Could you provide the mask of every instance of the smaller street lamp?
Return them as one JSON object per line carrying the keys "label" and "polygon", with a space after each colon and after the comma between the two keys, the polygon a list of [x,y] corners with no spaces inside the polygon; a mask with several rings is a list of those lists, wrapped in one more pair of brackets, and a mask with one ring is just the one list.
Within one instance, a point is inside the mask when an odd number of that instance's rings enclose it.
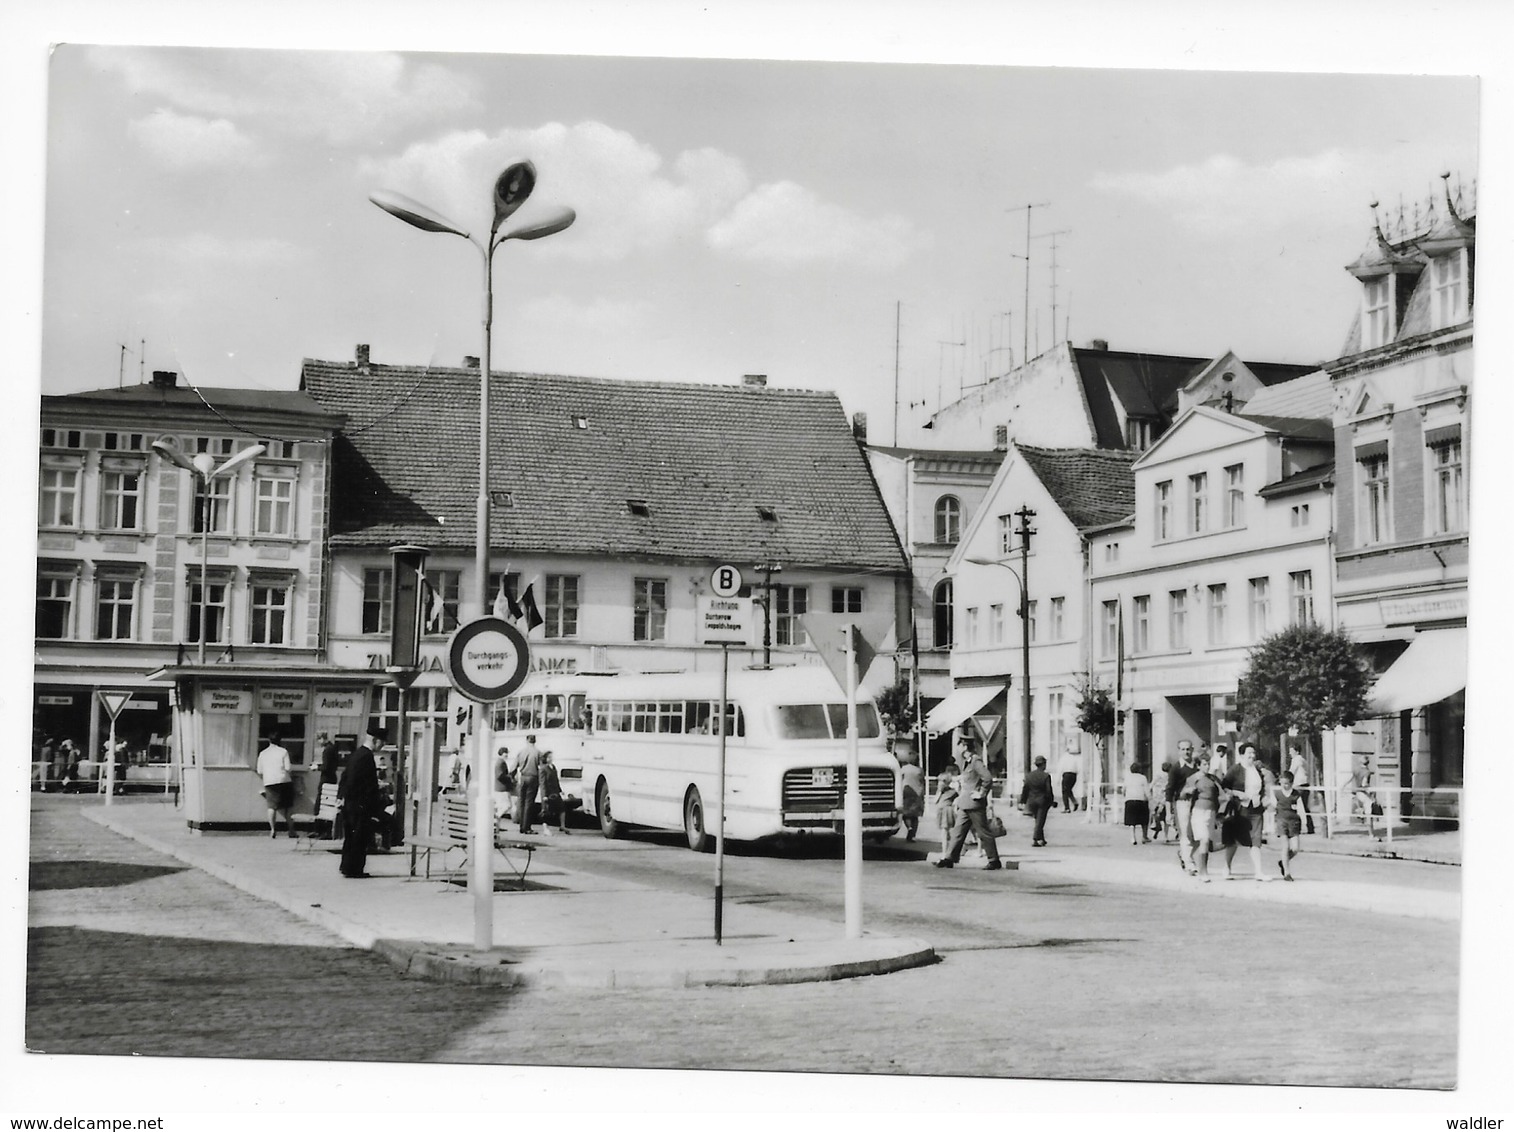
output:
{"label": "smaller street lamp", "polygon": [[208,546],[211,522],[211,486],[215,480],[236,470],[265,452],[265,445],[255,445],[238,452],[217,466],[213,457],[207,453],[200,453],[191,458],[185,455],[177,444],[165,436],[153,442],[151,448],[157,454],[177,466],[191,472],[200,483],[204,502],[204,511],[202,515],[202,544],[199,611],[199,643],[198,660],[201,665],[206,663],[208,575]]}

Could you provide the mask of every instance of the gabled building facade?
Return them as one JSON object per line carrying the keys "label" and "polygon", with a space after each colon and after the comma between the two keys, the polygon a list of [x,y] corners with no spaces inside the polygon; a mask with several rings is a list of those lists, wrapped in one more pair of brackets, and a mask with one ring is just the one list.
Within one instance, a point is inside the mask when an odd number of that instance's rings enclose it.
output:
{"label": "gabled building facade", "polygon": [[1337,508],[1337,614],[1341,624],[1366,646],[1380,675],[1374,694],[1375,718],[1358,725],[1354,740],[1359,753],[1371,756],[1380,782],[1401,788],[1396,807],[1403,813],[1456,817],[1463,780],[1468,560],[1469,451],[1476,237],[1475,202],[1457,201],[1448,181],[1442,198],[1388,234],[1375,222],[1366,251],[1346,269],[1361,282],[1360,308],[1341,356],[1325,365],[1335,393]]}
{"label": "gabled building facade", "polygon": [[[1041,448],[1012,442],[972,521],[945,566],[953,581],[956,625],[950,664],[954,689],[926,718],[931,731],[968,730],[983,741],[991,766],[1015,792],[1034,755],[1046,755],[1052,762],[1073,743],[1088,767],[1095,747],[1074,722],[1084,673],[1088,672],[1087,534],[1131,513],[1133,453],[1082,448]],[[1029,751],[1024,744],[1024,671],[1028,651],[1031,739]],[[1024,556],[1020,508],[1035,512],[1028,520],[1033,533]],[[1027,572],[1026,619],[1021,618],[1021,582]]]}
{"label": "gabled building facade", "polygon": [[[248,683],[248,671],[283,673],[321,663],[327,595],[324,552],[329,524],[329,442],[344,419],[300,392],[182,387],[173,372],[159,371],[151,383],[41,398],[34,724],[38,737],[70,738],[91,762],[100,760],[110,721],[96,692],[126,694],[116,725],[129,785],[164,781],[185,751],[175,734],[174,687],[149,675],[176,667],[205,669],[238,689],[224,742],[199,755],[231,770],[249,771],[261,737],[278,728],[295,758],[302,760],[313,735],[309,686],[272,678]],[[204,453],[219,465],[256,444],[263,453],[204,487],[201,479],[152,449],[163,440],[188,457]],[[207,664],[197,663],[203,638]],[[249,809],[262,806],[253,789]]]}
{"label": "gabled building facade", "polygon": [[[1161,440],[1134,462],[1134,514],[1090,536],[1093,672],[1114,693],[1125,718],[1101,781],[1114,783],[1132,761],[1149,773],[1175,752],[1179,740],[1236,743],[1235,691],[1250,648],[1268,634],[1294,622],[1331,623],[1331,491],[1334,468],[1333,439],[1328,419],[1228,413],[1198,404],[1185,412]],[[1247,736],[1275,756],[1278,737]]]}
{"label": "gabled building facade", "polygon": [[[535,671],[693,671],[719,667],[721,651],[696,637],[696,607],[717,565],[736,565],[758,603],[751,639],[731,652],[731,664],[818,664],[799,619],[807,612],[885,614],[897,630],[885,647],[909,636],[908,566],[860,445],[834,394],[772,388],[755,375],[740,385],[696,385],[496,372],[491,383],[491,603],[481,611],[474,597],[479,372],[475,364],[449,368],[375,364],[361,345],[352,362],[305,360],[300,388],[350,422],[335,444],[330,655],[335,665],[377,671],[388,665],[391,546],[408,543],[429,549],[425,570],[431,593],[410,715],[433,730],[435,743],[457,745],[460,719],[441,664],[447,637],[458,624],[494,610],[526,609]],[[893,682],[896,664],[890,650],[870,670],[870,687]],[[392,735],[399,695],[390,687],[379,711],[378,727]]]}

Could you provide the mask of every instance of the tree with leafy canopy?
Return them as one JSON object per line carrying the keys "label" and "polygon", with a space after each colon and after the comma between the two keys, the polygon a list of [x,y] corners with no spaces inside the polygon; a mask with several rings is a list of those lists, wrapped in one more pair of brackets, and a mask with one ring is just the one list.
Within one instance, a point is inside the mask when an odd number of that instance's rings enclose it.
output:
{"label": "tree with leafy canopy", "polygon": [[1116,707],[1109,689],[1103,686],[1093,676],[1084,676],[1079,685],[1080,699],[1076,706],[1077,712],[1076,722],[1079,729],[1094,736],[1102,746],[1109,736],[1115,732],[1117,720]]}
{"label": "tree with leafy canopy", "polygon": [[1292,730],[1301,735],[1314,734],[1352,724],[1366,714],[1372,675],[1366,660],[1356,643],[1344,632],[1311,624],[1291,626],[1262,640],[1250,651],[1247,667],[1238,684],[1236,705],[1243,729],[1258,736],[1276,736]]}
{"label": "tree with leafy canopy", "polygon": [[916,720],[915,702],[908,678],[901,676],[895,683],[881,690],[874,699],[881,720],[896,743],[899,737],[913,731]]}

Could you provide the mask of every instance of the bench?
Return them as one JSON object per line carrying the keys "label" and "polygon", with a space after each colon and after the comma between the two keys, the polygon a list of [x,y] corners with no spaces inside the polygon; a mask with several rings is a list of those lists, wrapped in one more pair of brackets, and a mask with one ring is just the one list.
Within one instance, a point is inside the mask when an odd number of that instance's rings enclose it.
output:
{"label": "bench", "polygon": [[[426,878],[431,878],[430,860],[432,852],[442,852],[445,865],[446,853],[455,849],[463,854],[463,862],[451,874],[459,873],[466,864],[471,845],[469,834],[469,802],[465,795],[442,795],[433,809],[431,821],[433,827],[429,833],[412,835],[406,838],[407,846],[426,854]],[[517,877],[522,891],[526,889],[526,879],[537,845],[531,842],[501,839],[496,828],[493,840],[494,847]],[[511,856],[512,852],[525,853],[524,866],[518,866]],[[412,854],[411,875],[415,875],[415,860]]]}
{"label": "bench", "polygon": [[[313,851],[321,841],[340,839],[340,802],[338,798],[338,785],[334,783],[327,783],[321,785],[316,807],[312,815],[312,820],[315,824],[306,828],[298,833],[297,847],[307,852]],[[320,836],[320,822],[330,823],[326,837]]]}

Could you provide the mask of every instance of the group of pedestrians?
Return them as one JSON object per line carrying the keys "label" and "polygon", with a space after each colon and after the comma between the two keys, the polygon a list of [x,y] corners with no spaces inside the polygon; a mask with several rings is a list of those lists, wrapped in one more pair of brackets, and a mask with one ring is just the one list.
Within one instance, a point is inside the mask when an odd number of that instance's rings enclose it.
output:
{"label": "group of pedestrians", "polygon": [[[941,855],[933,864],[940,868],[954,867],[971,836],[987,855],[989,871],[1002,868],[995,838],[1004,833],[992,810],[993,775],[989,770],[976,740],[968,739],[963,742],[961,767],[956,761],[949,762],[937,779],[936,816],[942,839]],[[1058,784],[1048,770],[1048,760],[1043,755],[1033,759],[1033,769],[1025,776],[1018,799],[1019,808],[1033,820],[1032,847],[1046,847],[1045,826],[1049,813],[1058,807]],[[925,779],[919,767],[911,762],[902,768],[906,840],[913,840],[924,807]],[[1079,807],[1074,791],[1078,773],[1075,756],[1063,755],[1058,764],[1062,805],[1069,813]]]}
{"label": "group of pedestrians", "polygon": [[542,833],[566,835],[566,807],[559,774],[550,751],[537,747],[536,734],[528,734],[512,765],[507,747],[500,746],[495,760],[495,791],[501,807],[498,816],[503,819],[513,817],[521,834],[535,833],[534,823],[538,815],[544,823]]}

